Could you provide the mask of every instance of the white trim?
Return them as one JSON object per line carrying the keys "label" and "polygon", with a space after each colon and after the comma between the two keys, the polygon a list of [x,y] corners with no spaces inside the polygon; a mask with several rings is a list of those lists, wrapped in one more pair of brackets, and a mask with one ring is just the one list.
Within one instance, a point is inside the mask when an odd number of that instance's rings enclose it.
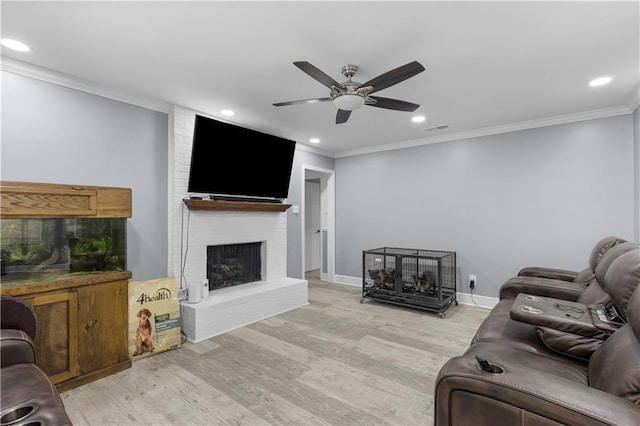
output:
{"label": "white trim", "polygon": [[[296,148],[332,158],[338,158],[407,148],[425,145],[524,130],[536,128],[628,114],[633,113],[640,104],[640,86],[625,105],[577,113],[501,125],[431,137],[424,138],[338,152],[326,151],[301,143],[296,144]],[[6,71],[78,90],[160,112],[169,113],[173,110],[173,105],[165,101],[104,86],[66,74],[40,67],[0,55],[0,70]]]}
{"label": "white trim", "polygon": [[321,196],[321,209],[326,210],[327,251],[327,259],[322,258],[321,262],[326,261],[327,267],[326,273],[320,275],[322,280],[334,282],[335,278],[335,170],[326,169],[306,164],[303,164],[301,170],[301,207],[300,211],[301,241],[301,258],[302,274],[305,275],[305,261],[306,251],[305,244],[306,240],[305,229],[305,210],[306,206],[305,195],[305,183],[307,170],[317,172],[323,174],[322,181],[326,181],[326,196]]}
{"label": "white trim", "polygon": [[90,81],[80,79],[76,77],[16,60],[5,56],[0,56],[0,69],[9,72],[70,88],[96,95],[138,106],[159,112],[168,113],[172,112],[172,105],[164,101],[140,95],[133,94],[127,91],[102,86]]}
{"label": "white trim", "polygon": [[633,114],[640,105],[640,84],[639,84],[634,91],[633,94],[628,103],[629,109]]}
{"label": "white trim", "polygon": [[301,143],[297,143],[296,145],[296,149],[301,149],[301,150],[321,155],[326,156],[333,158],[335,158],[335,153],[329,151],[323,150]]}
{"label": "white trim", "polygon": [[576,122],[629,114],[634,111],[628,105],[615,107],[541,119],[484,128],[419,139],[364,148],[343,151],[337,154],[335,158],[345,157],[392,150],[401,149],[425,145],[498,134]]}
{"label": "white trim", "polygon": [[362,287],[362,278],[357,277],[353,277],[341,275],[335,275],[335,279],[333,282],[340,284],[359,287]]}
{"label": "white trim", "polygon": [[[458,303],[466,305],[470,305],[477,306],[488,309],[492,309],[499,302],[499,298],[477,295],[473,295],[469,293],[462,293],[458,292],[456,295]],[[358,287],[362,287],[362,278],[340,275],[336,275],[333,282],[339,284]]]}
{"label": "white trim", "polygon": [[167,222],[167,256],[168,261],[166,266],[167,272],[167,276],[179,277],[180,288],[182,289],[182,276],[179,275],[179,271],[173,271],[173,260],[174,222],[174,182],[173,178],[174,174],[174,162],[175,140],[174,113],[174,108],[168,113],[167,148],[168,146],[167,158],[167,166],[168,170],[167,179]]}
{"label": "white trim", "polygon": [[469,293],[462,293],[458,292],[456,296],[458,301],[460,304],[477,306],[488,309],[492,309],[496,306],[499,301],[499,298],[477,295],[473,295]]}

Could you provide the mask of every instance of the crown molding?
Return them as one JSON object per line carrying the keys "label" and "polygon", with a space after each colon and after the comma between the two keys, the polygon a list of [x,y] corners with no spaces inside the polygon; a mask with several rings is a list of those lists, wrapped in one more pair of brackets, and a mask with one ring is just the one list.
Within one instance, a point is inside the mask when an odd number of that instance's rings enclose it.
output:
{"label": "crown molding", "polygon": [[[589,120],[604,118],[633,113],[640,105],[640,85],[626,105],[578,113],[489,127],[463,132],[448,133],[448,134],[393,143],[372,147],[334,152],[330,152],[297,142],[296,147],[302,150],[332,158],[338,158],[386,151],[485,136]],[[166,102],[120,90],[110,88],[66,74],[37,66],[0,55],[0,70],[6,71],[70,88],[149,109],[169,114],[173,114],[173,105]]]}
{"label": "crown molding", "polygon": [[639,84],[634,91],[633,94],[628,103],[629,108],[633,113],[637,110],[640,105],[640,84]]}
{"label": "crown molding", "polygon": [[172,109],[170,104],[159,100],[107,87],[63,73],[40,67],[4,56],[0,56],[0,69],[9,72],[74,89],[145,108],[165,113],[170,113]]}
{"label": "crown molding", "polygon": [[305,144],[301,143],[296,143],[296,149],[298,149],[316,154],[325,156],[331,158],[336,158],[335,154],[331,152],[315,148]]}
{"label": "crown molding", "polygon": [[337,154],[335,158],[345,157],[392,150],[401,149],[437,143],[447,142],[485,136],[537,128],[571,123],[576,122],[623,115],[632,113],[636,110],[628,105],[623,105],[614,107],[540,119],[489,127],[462,132],[450,133],[445,135],[423,138],[378,146],[366,148],[342,151]]}

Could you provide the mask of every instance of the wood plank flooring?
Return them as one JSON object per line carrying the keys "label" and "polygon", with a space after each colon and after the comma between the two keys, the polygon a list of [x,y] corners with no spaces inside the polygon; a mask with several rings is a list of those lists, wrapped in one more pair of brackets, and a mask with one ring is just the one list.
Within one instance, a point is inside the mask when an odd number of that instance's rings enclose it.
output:
{"label": "wood plank flooring", "polygon": [[442,320],[433,314],[371,301],[360,304],[361,288],[322,282],[316,273],[309,273],[309,305],[195,344],[186,343],[179,349],[134,361],[132,368],[61,394],[67,411],[75,426],[88,425],[429,425],[433,423],[433,399],[435,380],[440,368],[450,357],[463,353],[480,323],[488,314],[488,310],[472,306],[451,306]]}

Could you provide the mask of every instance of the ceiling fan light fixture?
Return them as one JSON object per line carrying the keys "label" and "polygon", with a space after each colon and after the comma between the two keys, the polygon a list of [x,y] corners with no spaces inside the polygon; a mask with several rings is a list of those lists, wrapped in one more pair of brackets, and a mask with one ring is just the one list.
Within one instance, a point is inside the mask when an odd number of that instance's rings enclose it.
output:
{"label": "ceiling fan light fixture", "polygon": [[351,111],[363,106],[365,102],[365,98],[361,96],[353,94],[343,94],[333,99],[334,104],[337,108],[342,110]]}

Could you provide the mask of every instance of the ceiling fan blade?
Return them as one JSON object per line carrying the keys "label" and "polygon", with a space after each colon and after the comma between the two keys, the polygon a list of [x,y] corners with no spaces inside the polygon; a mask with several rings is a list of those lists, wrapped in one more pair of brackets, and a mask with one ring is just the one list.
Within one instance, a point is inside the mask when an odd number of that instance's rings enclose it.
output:
{"label": "ceiling fan blade", "polygon": [[310,63],[306,61],[297,61],[292,63],[293,64],[320,83],[327,87],[331,89],[332,86],[343,87],[342,85],[333,79],[325,73]]}
{"label": "ceiling fan blade", "polygon": [[412,112],[419,108],[420,105],[400,100],[394,99],[375,96],[369,96],[369,98],[374,99],[377,103],[365,104],[367,105],[375,107],[388,109],[401,111]]}
{"label": "ceiling fan blade", "polygon": [[283,106],[301,104],[311,104],[319,102],[329,101],[332,100],[328,97],[324,98],[318,98],[299,100],[290,101],[274,103],[271,105],[276,106]]}
{"label": "ceiling fan blade", "polygon": [[411,77],[412,77],[425,70],[425,69],[418,61],[414,61],[394,69],[372,79],[361,85],[361,87],[368,86],[372,86],[373,90],[369,93],[373,93],[401,82]]}
{"label": "ceiling fan blade", "polygon": [[349,118],[351,114],[351,110],[346,110],[338,109],[336,116],[336,124],[341,124],[346,122]]}

